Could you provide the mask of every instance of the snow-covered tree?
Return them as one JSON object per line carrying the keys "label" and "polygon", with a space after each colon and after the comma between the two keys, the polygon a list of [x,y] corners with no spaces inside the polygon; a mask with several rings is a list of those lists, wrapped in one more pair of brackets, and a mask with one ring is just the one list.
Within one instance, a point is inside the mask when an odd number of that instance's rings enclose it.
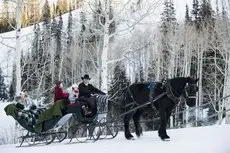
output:
{"label": "snow-covered tree", "polygon": [[162,65],[164,69],[163,68],[162,74],[161,74],[163,78],[168,77],[170,78],[174,76],[174,67],[175,63],[174,59],[175,51],[173,47],[173,43],[172,40],[176,40],[174,38],[177,28],[177,21],[175,15],[175,10],[173,1],[169,0],[171,1],[165,1],[164,4],[164,10],[161,16],[162,24],[161,22],[162,40],[161,44],[162,48]]}

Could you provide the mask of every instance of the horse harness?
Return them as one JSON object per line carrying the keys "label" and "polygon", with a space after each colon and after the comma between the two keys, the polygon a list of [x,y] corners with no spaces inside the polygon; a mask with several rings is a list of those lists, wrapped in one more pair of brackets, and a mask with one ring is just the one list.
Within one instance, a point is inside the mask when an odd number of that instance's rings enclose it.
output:
{"label": "horse harness", "polygon": [[[148,85],[149,91],[150,89],[149,94],[149,101],[147,101],[152,103],[150,104],[154,104],[152,102],[156,101],[156,99],[153,99],[154,95],[153,96],[154,91],[153,88],[154,90],[155,82],[152,82]],[[130,107],[131,105],[131,109],[135,107],[133,106],[138,106],[141,104],[138,104],[136,100],[134,98],[132,93],[130,89],[130,87],[127,88],[127,93],[128,91],[132,100],[132,102],[131,103],[124,106],[124,108]],[[164,85],[164,82],[162,82],[162,85]],[[164,91],[164,93],[162,95],[166,93]],[[126,101],[126,100],[125,98],[125,103]],[[126,98],[126,96],[124,97]],[[153,105],[152,106],[153,108]]]}
{"label": "horse harness", "polygon": [[[133,101],[129,104],[125,105],[124,108],[130,107],[131,105],[131,109],[132,107],[133,109],[136,104],[138,106],[139,105],[134,98],[132,92],[130,91],[130,87],[128,87],[127,90],[126,95],[128,91],[130,95],[130,96]],[[126,101],[126,100],[125,98],[125,103]],[[126,98],[126,96],[124,97]]]}
{"label": "horse harness", "polygon": [[[173,93],[172,85],[171,87],[170,80],[168,79],[163,79],[161,83],[160,89],[162,89],[162,91],[165,87],[166,92],[163,92],[162,95],[165,94],[177,105],[180,100],[180,96],[177,92],[176,94],[178,95],[173,94],[176,92],[174,91]],[[129,93],[132,100],[132,102],[131,103],[124,106],[124,108],[130,107],[133,108],[134,106],[138,106],[141,104],[138,104],[136,100],[134,98],[132,93],[130,89],[130,87],[128,87],[127,90],[128,94]],[[149,102],[150,102],[156,101],[157,100],[153,98],[154,96],[153,94],[155,89],[153,87],[149,87],[151,86],[151,82],[150,85],[147,87],[150,89],[149,96]],[[186,89],[187,89],[187,84],[185,88],[184,87],[185,93],[185,98],[197,98],[193,95],[194,96],[189,96]],[[160,96],[160,98],[159,99],[163,97],[164,96]],[[126,98],[126,96],[124,97]],[[124,100],[126,101],[126,99]]]}
{"label": "horse harness", "polygon": [[167,80],[166,84],[165,84],[167,96],[172,100],[174,100],[172,101],[176,104],[178,104],[178,103],[180,100],[179,96],[180,97],[179,93],[178,95],[177,93],[178,97],[174,95],[172,87],[169,80]]}
{"label": "horse harness", "polygon": [[[178,103],[180,100],[180,95],[177,93],[176,92],[177,96],[174,95],[172,87],[169,80],[168,79],[166,85],[165,83],[166,88],[166,92],[168,97],[172,100],[174,100],[172,101],[176,104],[178,104]],[[196,95],[189,95],[187,90],[188,86],[187,83],[184,88],[184,91],[182,92],[185,92],[185,96],[184,98],[188,99],[192,99],[196,98]],[[194,85],[196,84],[191,84]]]}

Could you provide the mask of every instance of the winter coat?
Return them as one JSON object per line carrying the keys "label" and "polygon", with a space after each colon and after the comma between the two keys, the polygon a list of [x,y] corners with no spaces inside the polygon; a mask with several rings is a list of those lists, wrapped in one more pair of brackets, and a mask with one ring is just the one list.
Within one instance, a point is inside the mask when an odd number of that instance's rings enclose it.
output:
{"label": "winter coat", "polygon": [[82,83],[80,83],[78,87],[79,91],[79,97],[84,97],[82,96],[86,97],[90,97],[92,95],[90,94],[95,94],[95,93],[103,95],[105,95],[105,93],[93,86],[94,85],[88,84],[87,87],[83,81]]}
{"label": "winter coat", "polygon": [[62,99],[68,99],[69,95],[68,93],[64,92],[62,88],[60,86],[56,86],[55,88],[54,95],[55,93],[54,98],[54,102],[55,102]]}

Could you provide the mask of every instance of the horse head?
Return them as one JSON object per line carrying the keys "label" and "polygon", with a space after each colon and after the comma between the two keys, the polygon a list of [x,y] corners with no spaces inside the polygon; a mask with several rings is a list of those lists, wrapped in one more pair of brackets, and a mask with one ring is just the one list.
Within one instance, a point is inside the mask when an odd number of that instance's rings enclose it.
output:
{"label": "horse head", "polygon": [[195,106],[196,102],[196,93],[198,90],[198,88],[197,83],[199,79],[194,78],[190,77],[188,77],[186,83],[186,85],[184,91],[184,96],[186,99],[186,104],[190,107],[191,107]]}
{"label": "horse head", "polygon": [[167,80],[166,87],[167,94],[169,98],[175,101],[178,101],[180,96],[182,96],[186,99],[186,103],[189,107],[193,107],[195,105],[196,101],[196,93],[198,88],[196,84],[197,84],[198,79],[197,79],[190,77],[177,77],[179,78],[175,78]]}

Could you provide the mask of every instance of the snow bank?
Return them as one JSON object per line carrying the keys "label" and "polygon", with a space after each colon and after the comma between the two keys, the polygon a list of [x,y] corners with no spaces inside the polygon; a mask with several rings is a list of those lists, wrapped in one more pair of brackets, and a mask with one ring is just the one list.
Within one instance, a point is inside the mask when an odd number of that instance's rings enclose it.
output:
{"label": "snow bank", "polygon": [[15,121],[11,116],[7,116],[5,113],[4,109],[6,105],[11,104],[8,102],[0,102],[0,144],[13,143],[15,139],[15,136],[17,132],[16,132],[14,127],[15,125]]}

